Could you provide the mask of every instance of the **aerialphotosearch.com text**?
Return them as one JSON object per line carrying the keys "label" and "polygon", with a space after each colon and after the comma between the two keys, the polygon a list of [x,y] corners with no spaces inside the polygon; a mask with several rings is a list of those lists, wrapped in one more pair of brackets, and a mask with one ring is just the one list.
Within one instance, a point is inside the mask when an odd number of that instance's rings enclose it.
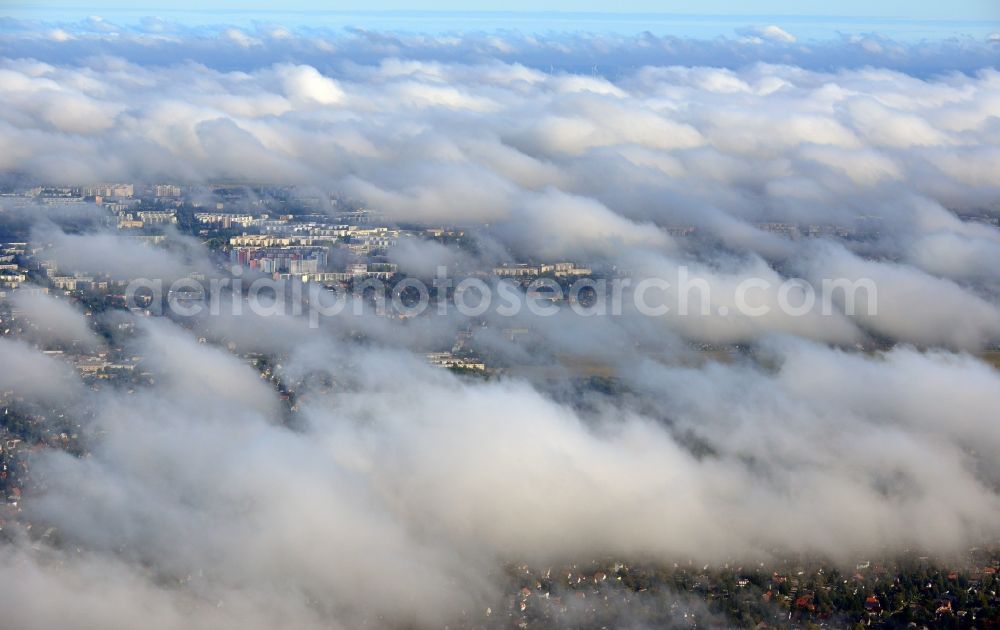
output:
{"label": "aerialphotosearch.com text", "polygon": [[446,267],[439,267],[434,279],[426,280],[411,276],[386,278],[357,276],[341,282],[326,283],[306,281],[296,276],[277,279],[269,276],[244,277],[243,269],[235,266],[230,277],[201,279],[188,276],[173,280],[141,278],[129,282],[124,293],[127,306],[180,317],[211,315],[305,316],[314,327],[325,317],[374,315],[406,318],[428,315],[448,315],[454,309],[465,317],[499,316],[512,318],[526,313],[545,318],[566,310],[582,317],[612,317],[634,314],[650,317],[766,317],[777,313],[791,317],[811,315],[877,315],[877,285],[870,278],[825,278],[811,282],[798,278],[775,280],[752,276],[726,282],[692,273],[687,266],[679,266],[674,273],[643,277],[581,278],[538,277],[519,281],[477,276],[451,278]]}

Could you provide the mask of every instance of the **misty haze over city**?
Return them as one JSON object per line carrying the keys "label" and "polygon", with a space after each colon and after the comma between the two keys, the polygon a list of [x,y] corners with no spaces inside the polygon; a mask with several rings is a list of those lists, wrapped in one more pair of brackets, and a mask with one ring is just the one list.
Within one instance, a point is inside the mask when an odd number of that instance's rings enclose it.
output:
{"label": "misty haze over city", "polygon": [[974,0],[939,9],[923,2],[846,3],[842,11],[791,1],[681,3],[667,11],[638,0],[619,7],[592,2],[457,8],[443,1],[420,7],[235,4],[10,4],[0,17],[0,628],[193,629],[323,628],[994,627],[1000,623],[1000,9]]}

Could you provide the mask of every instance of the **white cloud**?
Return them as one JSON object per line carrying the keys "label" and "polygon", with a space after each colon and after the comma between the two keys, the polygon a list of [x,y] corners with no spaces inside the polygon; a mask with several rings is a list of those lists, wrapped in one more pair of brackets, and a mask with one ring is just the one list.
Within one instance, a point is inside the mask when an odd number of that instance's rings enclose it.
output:
{"label": "white cloud", "polygon": [[[250,628],[452,624],[497,598],[497,566],[513,561],[549,563],[606,557],[766,560],[772,553],[820,553],[837,560],[918,548],[945,554],[994,538],[1000,513],[997,370],[963,353],[1000,340],[1000,230],[953,213],[997,207],[998,74],[992,70],[927,79],[865,64],[864,45],[907,59],[924,51],[876,38],[805,47],[776,26],[745,33],[769,44],[695,43],[670,57],[671,39],[560,39],[558,46],[517,37],[423,38],[356,32],[342,39],[262,28],[188,34],[167,24],[146,25],[174,39],[154,41],[96,20],[59,45],[94,47],[70,61],[15,38],[26,54],[0,61],[2,167],[46,182],[259,180],[352,195],[395,221],[455,225],[470,232],[464,249],[409,238],[388,254],[405,272],[431,276],[438,266],[568,258],[634,274],[676,278],[681,268],[710,287],[710,313],[704,317],[648,318],[629,309],[619,318],[488,319],[486,327],[455,316],[408,320],[344,316],[310,329],[301,317],[233,316],[143,321],[127,346],[153,380],[129,394],[108,386],[89,394],[68,364],[24,343],[0,338],[0,389],[54,406],[74,402],[95,419],[86,459],[47,450],[31,464],[46,484],[24,507],[36,533],[55,527],[53,539],[0,545],[0,603],[14,626]],[[214,270],[201,243],[170,234],[170,249],[150,247],[105,232],[58,230],[59,213],[1,204],[5,219],[35,225],[31,236],[62,269],[169,278]],[[879,311],[871,316],[862,297],[852,313],[781,314],[777,287],[796,274],[819,286],[825,278],[874,279]],[[467,381],[428,366],[415,353],[452,344],[459,329],[526,370],[487,381]],[[43,331],[37,343],[67,343],[92,336],[80,313],[56,298],[15,297],[14,304]],[[257,372],[213,342],[280,355],[281,372],[302,394],[292,412]],[[601,362],[629,392],[620,398],[579,390],[560,378],[566,356]],[[547,67],[541,60],[586,52],[620,62],[612,79]],[[769,283],[755,295],[772,313],[756,318],[736,314],[735,289],[749,277]],[[690,350],[689,343],[749,344],[753,351],[725,364]],[[780,223],[860,231],[847,237],[791,238],[771,228]],[[876,354],[842,350],[874,339],[916,344]],[[781,64],[724,63],[723,51],[749,61],[774,52]],[[502,332],[513,324],[531,329],[532,341],[519,345]],[[168,63],[136,63],[120,40]],[[667,67],[648,65],[685,54],[699,62]],[[676,286],[659,297],[677,307]]]}
{"label": "white cloud", "polygon": [[313,67],[301,65],[297,66],[284,64],[275,67],[274,69],[281,82],[286,95],[291,99],[301,102],[307,102],[312,101],[326,105],[337,103],[344,98],[344,93],[336,81],[322,75]]}
{"label": "white cloud", "polygon": [[792,43],[796,42],[796,37],[778,26],[774,25],[768,25],[764,26],[754,26],[737,29],[736,33],[754,41],[762,42],[765,41],[781,43]]}

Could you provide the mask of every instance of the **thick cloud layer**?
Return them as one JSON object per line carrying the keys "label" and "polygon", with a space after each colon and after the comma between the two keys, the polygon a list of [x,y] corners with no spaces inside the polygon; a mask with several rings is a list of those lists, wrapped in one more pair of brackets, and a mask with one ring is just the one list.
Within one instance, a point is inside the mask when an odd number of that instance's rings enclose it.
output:
{"label": "thick cloud layer", "polygon": [[[348,627],[367,621],[439,625],[492,601],[496,568],[509,560],[542,563],[612,556],[663,560],[694,555],[704,562],[771,558],[791,552],[821,553],[837,561],[916,548],[951,554],[997,533],[1000,441],[995,421],[1000,374],[970,357],[899,349],[879,357],[857,356],[786,338],[766,346],[773,371],[746,364],[673,367],[650,361],[635,363],[621,374],[645,405],[573,411],[519,380],[467,383],[394,351],[337,349],[314,337],[289,360],[289,370],[323,371],[343,385],[335,394],[314,393],[301,408],[299,431],[275,423],[269,387],[222,351],[186,340],[182,330],[164,324],[147,327],[137,342],[156,361],[157,387],[128,397],[108,392],[95,399],[98,438],[85,460],[51,450],[33,461],[48,486],[25,503],[33,522],[56,527],[75,554],[40,557],[15,545],[3,572],[25,574],[1,596],[13,608],[58,625],[125,627],[147,614],[166,627],[270,627],[277,618],[300,627],[323,627],[332,619]],[[92,608],[68,594],[94,582],[117,604]]]}
{"label": "thick cloud layer", "polygon": [[[884,69],[817,72],[790,65],[751,65],[739,69],[667,66],[641,68],[615,78],[542,71],[494,60],[469,65],[384,57],[374,66],[347,65],[333,76],[301,63],[271,63],[243,72],[225,72],[189,62],[150,67],[105,54],[69,66],[24,59],[5,59],[0,131],[6,147],[2,167],[45,181],[83,182],[118,180],[203,182],[217,180],[307,185],[356,197],[397,220],[492,226],[493,236],[517,258],[619,258],[624,251],[647,250],[676,256],[679,245],[666,231],[689,226],[731,251],[749,250],[771,261],[807,259],[811,278],[870,272],[924,304],[933,288],[947,285],[969,320],[968,329],[954,335],[876,322],[864,325],[875,333],[914,342],[969,347],[996,339],[999,314],[991,300],[998,288],[997,266],[988,264],[1000,251],[1000,237],[994,227],[963,222],[952,213],[994,212],[998,195],[1000,75],[992,68],[926,80]],[[920,271],[895,274],[888,265],[848,265],[844,256],[817,256],[758,226],[775,222],[847,227],[868,239],[849,245],[864,256],[899,261]],[[76,247],[75,237],[59,237],[56,249],[102,265],[135,269],[134,244],[112,248],[91,239],[92,252]],[[914,305],[893,299],[891,307],[912,315]],[[927,325],[939,331],[939,319],[930,318]]]}
{"label": "thick cloud layer", "polygon": [[[102,181],[293,184],[355,198],[399,223],[455,226],[467,230],[475,251],[412,238],[390,249],[389,259],[414,276],[525,261],[576,260],[634,279],[691,276],[706,288],[707,312],[694,317],[649,317],[630,305],[616,317],[485,315],[473,322],[455,313],[402,320],[346,313],[310,327],[306,317],[221,314],[176,322],[118,314],[96,319],[119,322],[126,356],[141,356],[148,382],[88,392],[66,362],[22,341],[0,340],[0,389],[43,404],[78,403],[87,457],[46,449],[34,455],[22,521],[10,522],[0,558],[0,602],[15,627],[298,628],[436,626],[479,618],[500,590],[506,562],[557,563],[609,558],[765,561],[797,552],[841,562],[913,550],[946,555],[996,539],[1000,517],[1000,372],[971,354],[1000,341],[1000,232],[990,222],[1000,208],[1000,79],[989,42],[897,44],[874,37],[810,44],[777,27],[746,29],[741,40],[702,42],[654,38],[475,36],[453,40],[358,33],[336,39],[287,31],[141,32],[96,24],[51,32],[9,23],[0,37],[0,169],[56,185]],[[172,233],[167,249],[137,243],[96,227],[66,231],[39,216],[30,237],[59,268],[123,278],[217,274],[202,243]],[[61,298],[24,295],[13,302],[38,329],[38,344],[105,344]],[[417,353],[453,343],[458,331],[513,369],[501,377],[473,381],[427,365]],[[820,287],[825,279],[874,282],[875,294],[792,315],[777,308],[791,275]],[[615,378],[611,393],[568,378],[573,362],[596,361]],[[296,387],[294,402],[244,361],[252,351],[270,355],[276,378]],[[769,316],[738,314],[738,285],[761,280],[753,299]],[[679,307],[682,292],[675,286],[649,293],[646,305]],[[573,72],[567,61],[615,62],[614,73]],[[723,360],[697,351],[706,344],[735,350]],[[531,331],[531,343],[518,343],[511,329]]]}

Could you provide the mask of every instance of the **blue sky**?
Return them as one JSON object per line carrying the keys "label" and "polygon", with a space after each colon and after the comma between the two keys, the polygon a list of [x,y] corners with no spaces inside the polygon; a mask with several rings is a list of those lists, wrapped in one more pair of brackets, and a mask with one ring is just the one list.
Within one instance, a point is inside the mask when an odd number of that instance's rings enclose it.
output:
{"label": "blue sky", "polygon": [[471,3],[459,0],[425,0],[421,2],[401,2],[397,0],[372,0],[364,2],[322,2],[303,0],[280,2],[256,0],[216,0],[208,3],[191,0],[55,0],[38,2],[6,2],[7,11],[24,15],[47,13],[62,10],[110,13],[126,7],[131,11],[145,11],[156,13],[172,10],[243,11],[413,11],[541,11],[749,15],[890,17],[935,20],[1000,20],[1000,5],[994,0],[879,0],[734,0],[666,1],[644,0],[510,0]]}
{"label": "blue sky", "polygon": [[96,15],[121,24],[136,23],[144,17],[155,16],[187,25],[248,25],[266,23],[296,26],[359,27],[382,30],[433,32],[510,29],[528,32],[573,31],[632,33],[648,30],[654,33],[696,37],[732,36],[735,30],[748,25],[777,24],[802,39],[825,39],[844,33],[877,33],[905,41],[967,36],[980,39],[1000,30],[1000,0],[952,0],[948,3],[926,0],[727,0],[674,1],[632,0],[494,0],[472,4],[459,0],[424,0],[420,3],[385,0],[339,2],[252,0],[215,0],[207,3],[194,0],[57,0],[37,2],[14,2],[2,2],[0,15],[49,23],[74,22]]}

